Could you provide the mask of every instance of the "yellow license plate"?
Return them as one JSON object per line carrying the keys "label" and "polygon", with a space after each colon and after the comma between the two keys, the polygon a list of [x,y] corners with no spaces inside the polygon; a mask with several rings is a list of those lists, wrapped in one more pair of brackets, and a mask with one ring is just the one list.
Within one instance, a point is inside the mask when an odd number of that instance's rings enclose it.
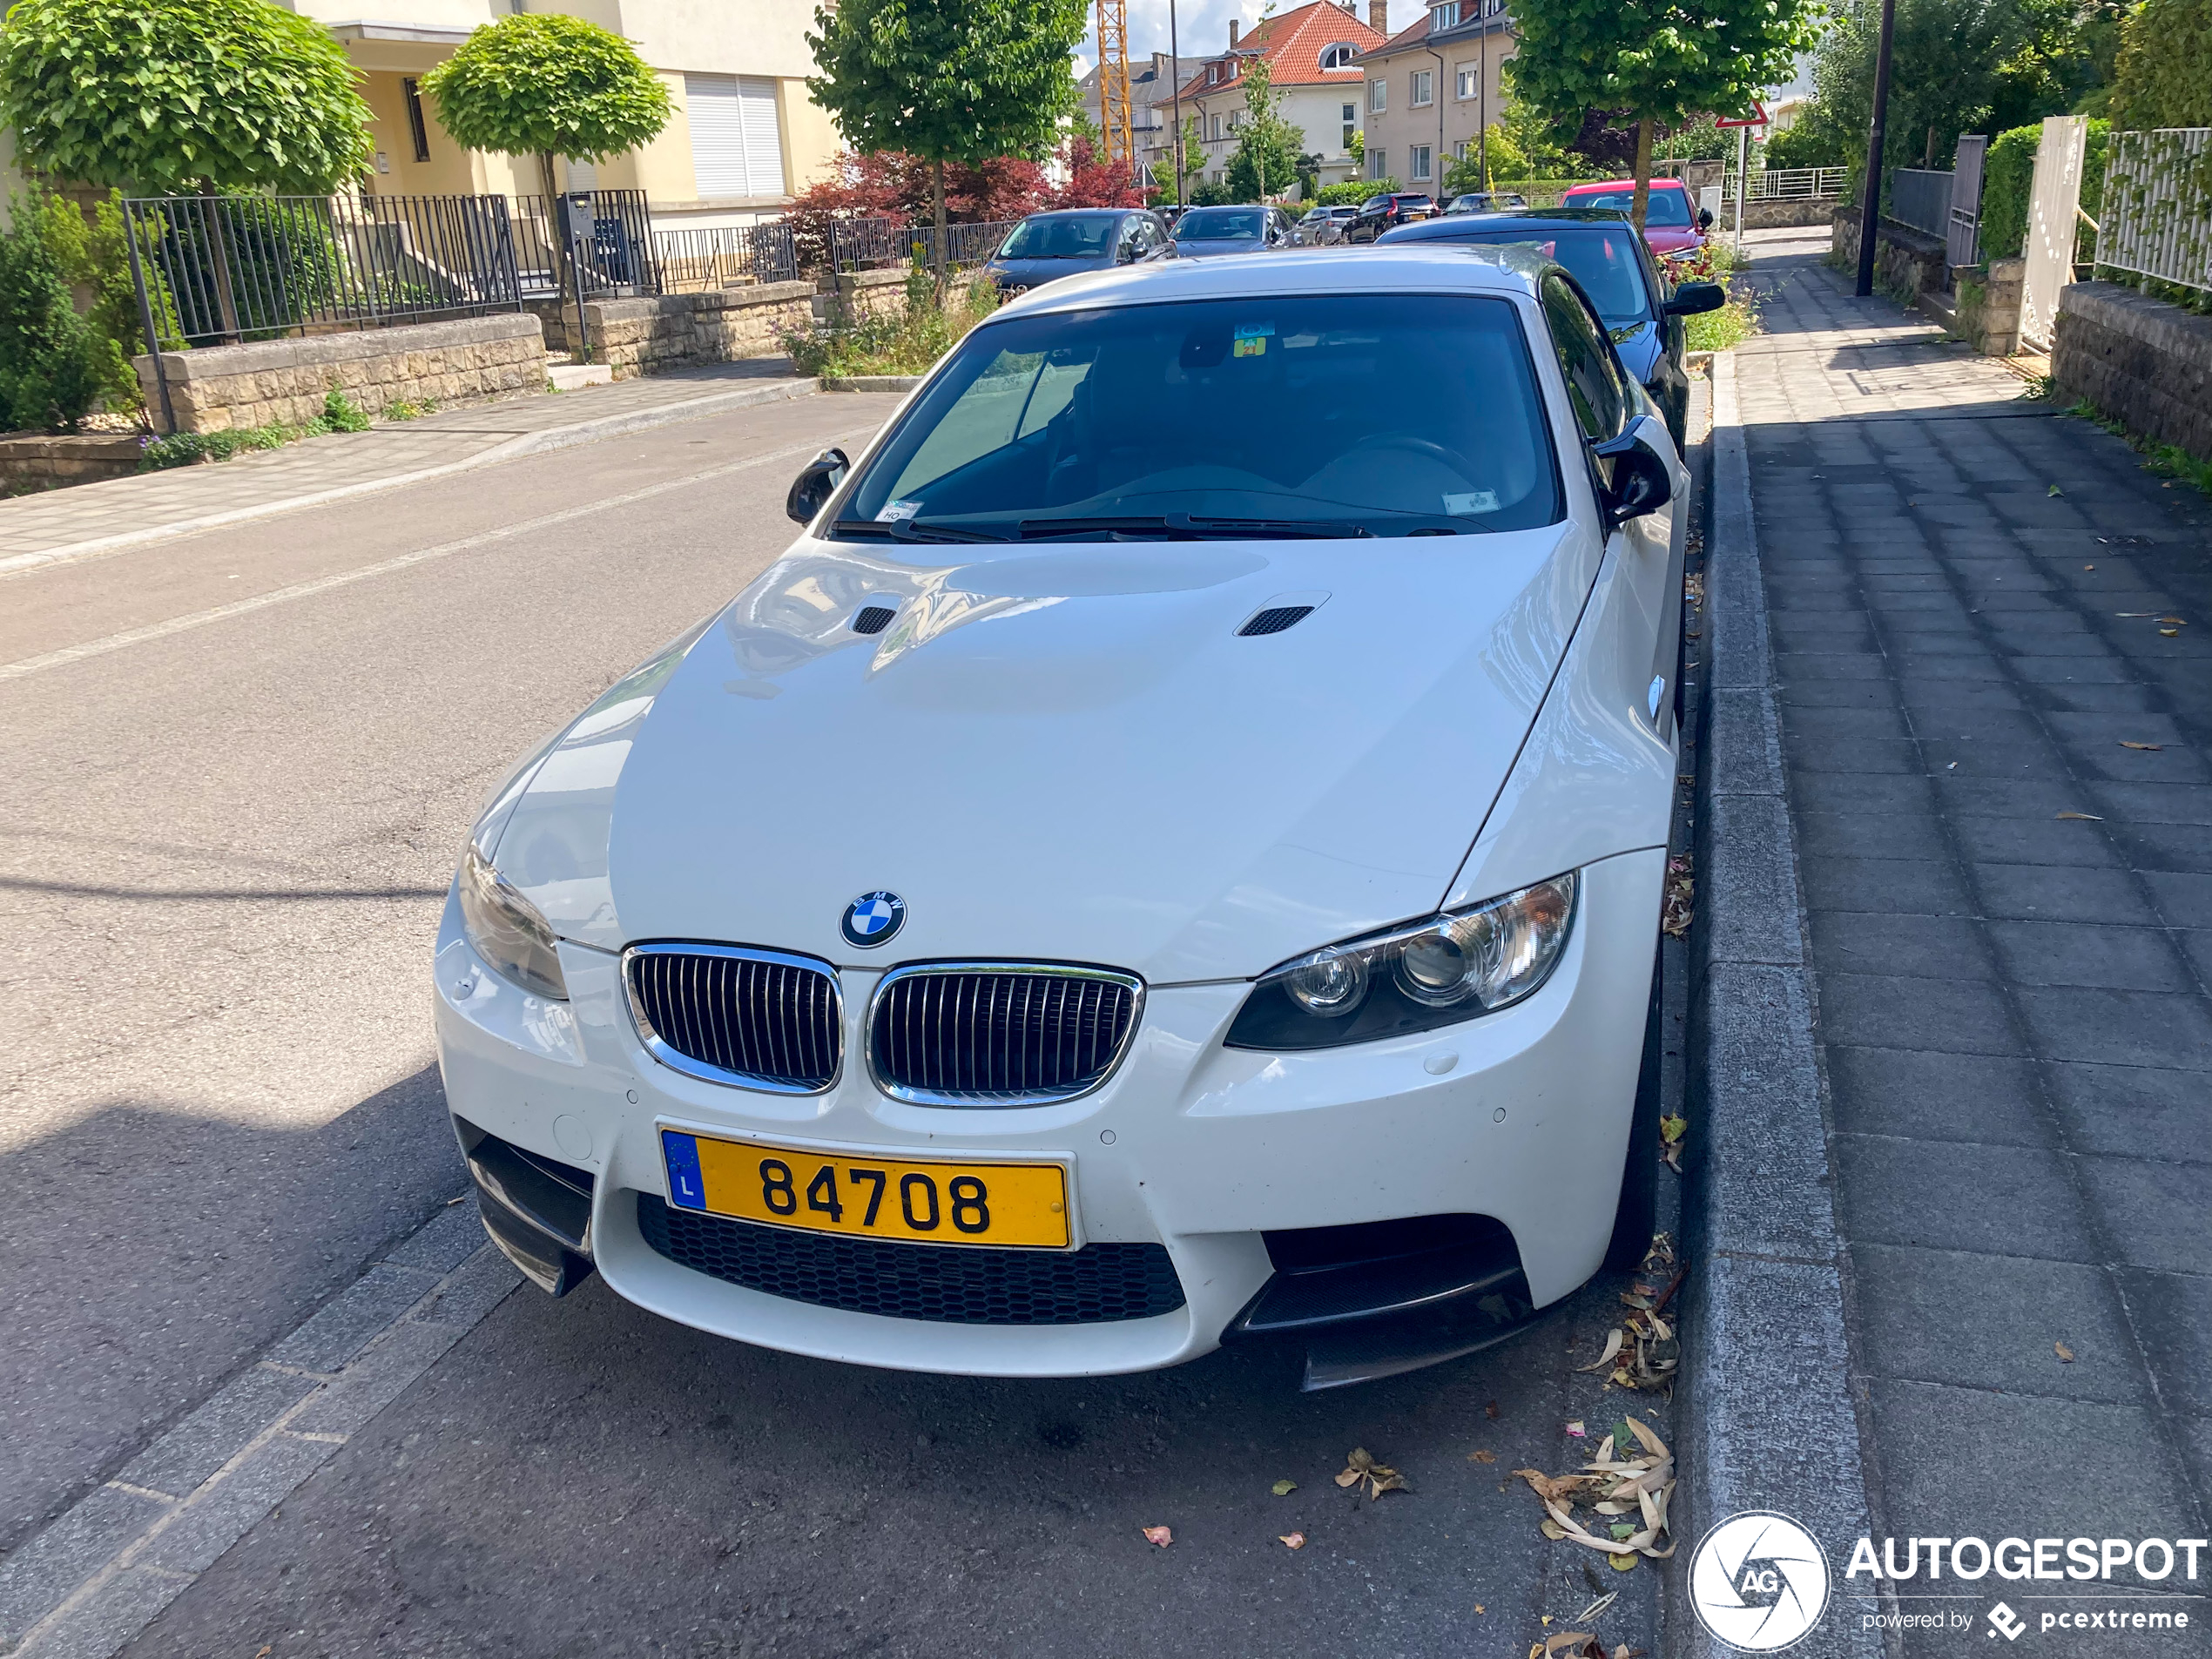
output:
{"label": "yellow license plate", "polygon": [[1058,1163],[888,1159],[838,1155],[759,1143],[739,1143],[664,1128],[661,1137],[671,1202],[678,1208],[789,1228],[916,1243],[1064,1249],[1071,1243],[1066,1172]]}

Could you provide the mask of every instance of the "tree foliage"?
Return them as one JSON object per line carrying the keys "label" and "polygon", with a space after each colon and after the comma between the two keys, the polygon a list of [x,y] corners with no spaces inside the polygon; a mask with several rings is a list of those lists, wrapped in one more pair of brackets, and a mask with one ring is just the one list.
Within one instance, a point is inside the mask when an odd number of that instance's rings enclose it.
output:
{"label": "tree foliage", "polygon": [[1066,171],[1066,181],[1050,192],[1049,204],[1054,208],[1139,207],[1144,205],[1143,193],[1126,161],[1108,162],[1099,140],[1092,134],[1078,132],[1071,134],[1060,151],[1060,159]]}
{"label": "tree foliage", "polygon": [[462,147],[509,155],[556,155],[594,161],[636,149],[660,133],[673,112],[667,89],[624,38],[580,17],[554,12],[513,14],[479,28],[447,59],[422,78],[421,89],[434,100],[440,125]]}
{"label": "tree foliage", "polygon": [[[48,196],[39,208],[39,234],[64,282],[91,295],[84,317],[95,338],[102,365],[102,392],[107,408],[117,410],[136,408],[143,395],[130,358],[146,350],[118,192],[112,191],[97,204],[91,221],[75,202],[57,194]],[[173,314],[156,276],[154,299],[157,309],[165,315]]]}
{"label": "tree foliage", "polygon": [[1238,131],[1238,144],[1224,168],[1224,180],[1234,199],[1256,202],[1271,194],[1278,195],[1287,191],[1296,177],[1302,132],[1290,125],[1280,114],[1280,98],[1271,87],[1271,70],[1264,57],[1256,54],[1242,61],[1240,79],[1245,106]]}
{"label": "tree foliage", "polygon": [[55,178],[152,194],[265,186],[286,192],[322,194],[365,170],[371,161],[370,111],[356,89],[356,75],[341,44],[321,25],[266,0],[18,0],[0,27],[0,123],[14,126],[20,158]]}
{"label": "tree foliage", "polygon": [[45,214],[35,202],[11,202],[8,226],[0,231],[0,433],[33,428],[71,430],[98,404],[109,368],[97,336],[72,305],[66,277],[46,239]]}
{"label": "tree foliage", "polygon": [[862,154],[898,151],[935,163],[977,163],[1008,155],[1041,160],[1054,149],[1062,119],[1078,105],[1069,57],[1083,36],[1089,10],[1082,0],[843,0],[835,8],[819,7],[807,40],[821,73],[806,83],[814,100],[832,115],[846,141]]}
{"label": "tree foliage", "polygon": [[2212,125],[2212,0],[2146,0],[2123,25],[2108,111],[2114,125],[2129,131]]}

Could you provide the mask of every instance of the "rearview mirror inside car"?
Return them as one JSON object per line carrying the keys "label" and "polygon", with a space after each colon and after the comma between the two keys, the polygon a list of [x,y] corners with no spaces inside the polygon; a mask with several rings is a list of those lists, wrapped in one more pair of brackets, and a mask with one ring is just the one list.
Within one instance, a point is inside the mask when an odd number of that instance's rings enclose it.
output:
{"label": "rearview mirror inside car", "polygon": [[1670,501],[1674,494],[1672,469],[1652,433],[1665,429],[1648,415],[1636,417],[1622,435],[1592,448],[1605,481],[1602,501],[1610,525],[1615,529],[1634,518],[1653,513]]}
{"label": "rearview mirror inside car", "polygon": [[802,526],[811,522],[842,482],[850,462],[841,448],[833,448],[821,452],[800,472],[786,496],[786,515]]}
{"label": "rearview mirror inside car", "polygon": [[1664,309],[1669,315],[1691,315],[1719,309],[1726,303],[1726,292],[1719,284],[1707,281],[1694,281],[1681,284],[1666,303]]}

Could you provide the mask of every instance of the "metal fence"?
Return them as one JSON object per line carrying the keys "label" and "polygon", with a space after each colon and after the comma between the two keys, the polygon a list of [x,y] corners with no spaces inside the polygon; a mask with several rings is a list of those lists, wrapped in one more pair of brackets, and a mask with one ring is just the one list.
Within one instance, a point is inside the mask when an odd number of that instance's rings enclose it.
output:
{"label": "metal fence", "polygon": [[[1819,200],[1840,196],[1847,170],[1838,167],[1792,169],[1764,169],[1751,172],[1746,200]],[[1737,176],[1731,172],[1724,181],[1724,199],[1735,201]]]}
{"label": "metal fence", "polygon": [[506,198],[495,196],[287,197],[220,196],[130,199],[122,203],[143,322],[150,338],[170,348],[277,338],[288,334],[358,328],[519,307],[520,295],[513,230]]}
{"label": "metal fence", "polygon": [[578,254],[574,272],[565,271],[556,253],[566,235],[560,204],[573,198],[525,195],[513,198],[518,276],[524,293],[538,298],[581,291],[584,297],[654,295],[663,292],[654,234],[644,191],[597,190],[576,194],[588,197],[591,232],[576,238]]}
{"label": "metal fence", "polygon": [[2094,255],[2097,266],[2212,292],[2212,127],[2111,133]]}
{"label": "metal fence", "polygon": [[1954,175],[1953,172],[1898,168],[1892,172],[1888,217],[1939,239],[1948,239]]}
{"label": "metal fence", "polygon": [[773,221],[752,226],[655,231],[654,247],[664,293],[708,291],[752,283],[796,280],[799,274],[798,253],[790,226]]}
{"label": "metal fence", "polygon": [[[847,272],[916,263],[934,268],[937,231],[933,224],[908,225],[890,218],[829,222],[819,237],[819,256],[833,271]],[[970,268],[988,260],[1020,221],[1016,220],[951,224],[946,227],[946,265],[952,269]],[[803,259],[814,253],[814,238],[806,238],[800,251]]]}

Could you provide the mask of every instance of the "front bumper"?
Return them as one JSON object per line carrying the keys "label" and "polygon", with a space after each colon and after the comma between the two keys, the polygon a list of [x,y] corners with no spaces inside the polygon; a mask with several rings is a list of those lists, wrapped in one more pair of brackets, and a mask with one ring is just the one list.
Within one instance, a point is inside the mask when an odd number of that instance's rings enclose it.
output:
{"label": "front bumper", "polygon": [[[1534,1307],[1558,1300],[1596,1271],[1608,1242],[1636,1082],[1664,863],[1656,847],[1585,866],[1576,927],[1557,969],[1538,995],[1505,1012],[1413,1037],[1295,1055],[1225,1050],[1220,1042],[1250,987],[1243,982],[1152,987],[1127,1057],[1103,1087],[1074,1102],[997,1111],[907,1105],[884,1096],[851,1059],[829,1094],[780,1096],[695,1081],[658,1064],[642,1049],[631,1022],[614,955],[563,944],[570,1003],[545,1004],[497,978],[473,954],[449,901],[436,954],[438,1044],[450,1109],[473,1130],[590,1177],[587,1254],[615,1291],[651,1311],[712,1332],[798,1353],[894,1368],[1008,1376],[1102,1374],[1170,1366],[1211,1351],[1278,1273],[1264,1234],[1431,1217],[1490,1217],[1508,1232]],[[1070,1164],[1076,1240],[1163,1245],[1184,1291],[1184,1306],[1153,1317],[1089,1325],[1015,1325],[941,1323],[844,1311],[749,1289],[680,1265],[651,1247],[640,1228],[638,1195],[667,1196],[656,1130],[663,1123],[702,1133],[880,1153],[1055,1157]],[[845,971],[848,1057],[880,969]]]}

